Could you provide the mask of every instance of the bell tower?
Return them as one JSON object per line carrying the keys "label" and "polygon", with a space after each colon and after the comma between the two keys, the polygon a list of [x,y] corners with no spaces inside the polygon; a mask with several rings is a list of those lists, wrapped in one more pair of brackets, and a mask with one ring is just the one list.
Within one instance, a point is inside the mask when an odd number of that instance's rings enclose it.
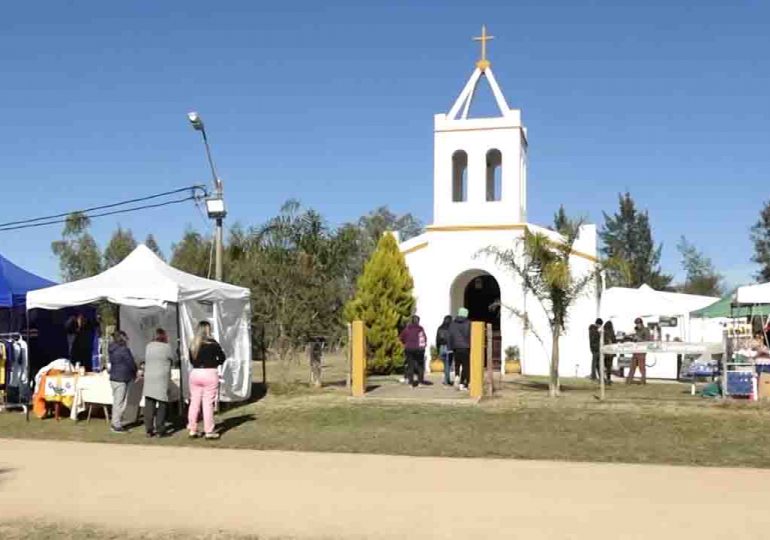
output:
{"label": "bell tower", "polygon": [[[486,28],[482,26],[482,35],[473,39],[481,42],[481,56],[470,78],[448,113],[434,115],[434,226],[495,225],[521,223],[526,222],[527,132],[521,121],[521,110],[510,109],[496,80],[486,55],[487,42],[494,38],[486,34]],[[471,105],[481,79],[487,80],[500,115],[484,118],[468,118]]]}

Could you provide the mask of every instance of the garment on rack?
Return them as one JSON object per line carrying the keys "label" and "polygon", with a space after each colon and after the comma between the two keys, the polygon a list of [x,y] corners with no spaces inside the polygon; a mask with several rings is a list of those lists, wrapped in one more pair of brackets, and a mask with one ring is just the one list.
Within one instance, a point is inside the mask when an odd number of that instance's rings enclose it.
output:
{"label": "garment on rack", "polygon": [[7,383],[6,379],[7,369],[7,357],[5,345],[4,343],[0,342],[0,387],[5,388]]}

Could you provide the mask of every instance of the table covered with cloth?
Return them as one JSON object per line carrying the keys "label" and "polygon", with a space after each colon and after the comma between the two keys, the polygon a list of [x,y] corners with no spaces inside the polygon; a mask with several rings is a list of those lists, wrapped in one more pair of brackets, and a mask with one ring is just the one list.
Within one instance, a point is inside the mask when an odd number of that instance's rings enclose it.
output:
{"label": "table covered with cloth", "polygon": [[[77,420],[78,414],[85,411],[88,404],[109,405],[113,403],[112,389],[107,371],[99,373],[87,374],[78,378],[75,396],[70,416],[72,420]],[[143,391],[144,378],[139,378],[131,384],[128,396],[128,401],[123,420],[129,423],[135,422],[138,418],[139,408],[144,406]],[[179,401],[180,391],[180,369],[172,369],[169,390],[169,402]]]}
{"label": "table covered with cloth", "polygon": [[49,402],[60,403],[69,408],[71,408],[76,396],[78,383],[78,376],[73,373],[52,373],[43,378],[42,383],[44,385],[43,392],[44,401]]}

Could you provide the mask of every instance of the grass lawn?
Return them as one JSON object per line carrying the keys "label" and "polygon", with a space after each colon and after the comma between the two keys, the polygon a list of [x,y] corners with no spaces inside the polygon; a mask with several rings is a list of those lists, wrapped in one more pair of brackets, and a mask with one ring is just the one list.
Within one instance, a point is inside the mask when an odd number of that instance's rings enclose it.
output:
{"label": "grass lawn", "polygon": [[[188,440],[183,431],[167,439],[146,441],[140,427],[125,435],[110,434],[103,420],[80,422],[31,419],[27,424],[19,413],[0,414],[0,436],[140,444],[214,446],[218,447],[468,457],[482,457],[721,466],[770,467],[770,406],[746,402],[711,400],[690,396],[688,384],[649,384],[645,387],[616,384],[609,389],[607,402],[598,402],[596,387],[586,380],[566,380],[564,396],[554,401],[547,398],[544,380],[527,378],[502,382],[498,395],[477,405],[435,405],[415,403],[386,403],[349,400],[344,386],[345,370],[339,361],[324,374],[330,385],[319,391],[295,383],[306,378],[305,368],[298,366],[283,373],[282,381],[258,401],[229,409],[219,416],[224,433],[221,441]],[[378,381],[383,384],[393,384],[393,378]],[[268,374],[275,372],[275,366],[268,365]],[[261,367],[254,370],[261,378]]]}

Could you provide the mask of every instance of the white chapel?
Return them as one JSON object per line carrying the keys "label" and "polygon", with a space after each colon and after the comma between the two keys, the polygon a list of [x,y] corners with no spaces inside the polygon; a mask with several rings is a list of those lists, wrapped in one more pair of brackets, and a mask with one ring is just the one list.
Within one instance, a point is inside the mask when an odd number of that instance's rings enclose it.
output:
{"label": "white chapel", "polygon": [[[487,247],[515,248],[525,229],[545,233],[557,241],[562,238],[559,234],[527,222],[527,169],[528,133],[522,122],[521,111],[509,107],[486,57],[486,41],[491,38],[483,27],[481,38],[482,54],[470,78],[448,113],[436,114],[434,118],[434,199],[433,222],[423,234],[401,243],[400,247],[414,280],[418,314],[433,345],[436,330],[446,315],[455,315],[460,307],[467,307],[471,320],[489,322],[493,327],[493,353],[497,362],[507,347],[519,346],[523,373],[531,375],[547,375],[549,365],[551,336],[544,310],[536,299],[525,293],[517,277],[510,271],[479,252]],[[591,365],[587,329],[597,316],[597,301],[595,291],[588,291],[572,308],[566,334],[561,339],[560,373],[564,376],[584,376],[590,374]],[[571,265],[575,274],[582,275],[592,271],[597,257],[596,225],[584,225],[574,246]],[[484,82],[490,86],[499,114],[493,117],[474,118],[469,114],[478,86]],[[511,308],[527,313],[529,321],[528,329]],[[489,308],[498,301],[504,306],[499,309]]]}

